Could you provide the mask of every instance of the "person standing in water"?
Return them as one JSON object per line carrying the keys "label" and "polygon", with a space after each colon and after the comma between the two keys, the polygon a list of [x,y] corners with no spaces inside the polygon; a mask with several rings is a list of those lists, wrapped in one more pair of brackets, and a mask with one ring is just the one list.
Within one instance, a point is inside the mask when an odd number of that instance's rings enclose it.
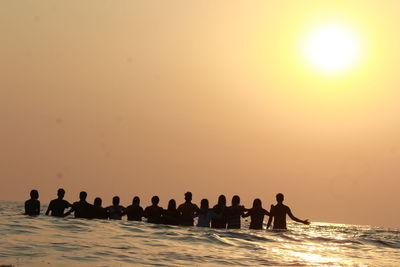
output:
{"label": "person standing in water", "polygon": [[90,204],[86,201],[87,195],[88,194],[84,191],[81,191],[79,195],[79,201],[73,203],[72,208],[63,216],[67,216],[74,212],[74,217],[77,218],[90,218],[91,216],[92,205]]}
{"label": "person standing in water", "polygon": [[142,207],[140,205],[140,198],[137,196],[135,196],[132,201],[132,205],[128,206],[126,210],[127,216],[129,221],[142,221],[143,213],[144,212]]}
{"label": "person standing in water", "polygon": [[209,208],[209,203],[208,199],[202,199],[201,202],[200,209],[197,215],[198,215],[198,221],[197,226],[200,227],[210,227],[211,218],[212,214],[211,210]]}
{"label": "person standing in water", "polygon": [[265,215],[270,216],[270,213],[266,210],[262,208],[262,204],[261,200],[257,198],[253,202],[253,208],[249,209],[247,213],[242,216],[245,217],[251,216],[251,220],[249,229],[260,230],[263,228],[263,220]]}
{"label": "person standing in water", "polygon": [[170,199],[168,203],[168,207],[167,210],[164,211],[163,216],[163,224],[172,225],[179,225],[180,214],[177,209],[176,206],[176,202],[174,199]]}
{"label": "person standing in water", "polygon": [[112,201],[113,203],[113,205],[108,207],[107,210],[109,219],[116,220],[121,220],[123,215],[127,214],[126,213],[126,208],[118,204],[120,204],[120,199],[118,196],[114,196]]}
{"label": "person standing in water", "polygon": [[64,210],[72,206],[69,202],[63,199],[65,195],[65,190],[61,188],[59,190],[58,188],[57,194],[58,198],[51,201],[45,214],[48,215],[51,211],[51,216],[62,217],[64,216]]}
{"label": "person standing in water", "polygon": [[159,201],[159,197],[157,196],[153,196],[151,200],[152,204],[152,205],[145,208],[144,213],[144,217],[147,218],[147,222],[149,223],[160,224],[162,221],[162,215],[164,212],[163,208],[158,206]]}
{"label": "person standing in water", "polygon": [[195,214],[197,214],[200,210],[197,205],[192,203],[192,193],[190,192],[186,192],[184,196],[185,196],[185,202],[179,206],[177,210],[180,214],[180,225],[185,226],[193,226],[194,224],[194,220]]}
{"label": "person standing in water", "polygon": [[224,195],[220,195],[218,199],[218,204],[217,204],[213,207],[212,211],[211,228],[225,229],[226,227],[226,198]]}
{"label": "person standing in water", "polygon": [[25,215],[34,216],[39,215],[40,213],[40,201],[38,200],[39,196],[39,194],[37,190],[31,190],[30,195],[30,199],[25,202]]}
{"label": "person standing in water", "polygon": [[294,221],[308,225],[310,223],[307,219],[305,220],[301,220],[296,217],[292,214],[291,209],[287,206],[283,204],[284,199],[284,195],[282,193],[278,193],[276,196],[277,203],[275,206],[271,205],[271,211],[270,209],[271,214],[267,226],[267,230],[271,225],[273,219],[273,229],[281,229],[285,230],[287,229],[286,222],[286,215],[288,215]]}
{"label": "person standing in water", "polygon": [[94,219],[108,219],[108,215],[107,210],[106,208],[102,207],[102,200],[100,197],[96,197],[94,201],[94,203],[91,210],[91,215],[90,217]]}
{"label": "person standing in water", "polygon": [[230,229],[240,229],[241,227],[241,218],[244,214],[246,210],[244,206],[240,205],[240,197],[236,195],[232,197],[232,206],[228,207],[226,212],[227,216],[227,228]]}

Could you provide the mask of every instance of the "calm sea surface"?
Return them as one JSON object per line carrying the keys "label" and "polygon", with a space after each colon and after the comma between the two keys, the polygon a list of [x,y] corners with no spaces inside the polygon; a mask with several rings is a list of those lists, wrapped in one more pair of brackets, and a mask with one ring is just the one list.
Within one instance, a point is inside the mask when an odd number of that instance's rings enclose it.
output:
{"label": "calm sea surface", "polygon": [[155,225],[139,222],[76,219],[72,218],[55,218],[44,216],[33,218],[21,214],[24,204],[13,202],[0,202],[0,265],[29,266],[130,266],[134,265],[155,266],[319,266],[400,266],[400,230],[365,226],[321,223],[314,223],[309,226],[298,224],[288,224],[291,230],[283,232],[247,230],[248,222],[243,220],[242,230],[218,230],[193,227],[184,228],[171,226]]}

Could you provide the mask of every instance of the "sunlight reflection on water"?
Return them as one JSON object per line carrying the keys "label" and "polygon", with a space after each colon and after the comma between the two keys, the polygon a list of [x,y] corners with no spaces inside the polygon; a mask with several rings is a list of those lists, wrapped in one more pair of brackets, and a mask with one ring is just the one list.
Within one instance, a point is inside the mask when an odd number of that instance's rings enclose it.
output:
{"label": "sunlight reflection on water", "polygon": [[290,231],[257,231],[247,230],[248,221],[243,221],[243,230],[220,230],[191,227],[182,228],[173,226],[153,225],[142,222],[83,220],[68,218],[61,219],[44,216],[33,218],[15,214],[14,210],[22,210],[22,203],[0,202],[0,232],[1,236],[0,251],[0,264],[13,264],[17,266],[41,266],[45,265],[62,266],[127,266],[132,265],[183,266],[197,266],[201,265],[214,266],[226,265],[231,266],[350,266],[400,266],[400,248],[399,231],[374,227],[323,223],[314,223],[309,226],[289,223]]}

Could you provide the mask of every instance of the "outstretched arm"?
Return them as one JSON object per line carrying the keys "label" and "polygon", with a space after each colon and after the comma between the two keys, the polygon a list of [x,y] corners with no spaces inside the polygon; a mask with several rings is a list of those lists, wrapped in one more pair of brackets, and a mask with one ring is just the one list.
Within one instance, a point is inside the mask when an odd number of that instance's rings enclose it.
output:
{"label": "outstretched arm", "polygon": [[267,225],[267,229],[269,229],[270,225],[271,227],[273,216],[273,207],[275,206],[271,205],[269,219]]}
{"label": "outstretched arm", "polygon": [[248,210],[248,212],[242,215],[243,218],[251,216],[251,210]]}
{"label": "outstretched arm", "polygon": [[303,220],[299,219],[293,215],[290,209],[288,209],[288,214],[291,219],[297,222],[302,223],[307,225],[311,223],[307,220],[309,219]]}
{"label": "outstretched arm", "polygon": [[65,217],[69,215],[76,210],[75,209],[73,206],[72,206],[70,210],[65,213],[64,213],[63,217]]}

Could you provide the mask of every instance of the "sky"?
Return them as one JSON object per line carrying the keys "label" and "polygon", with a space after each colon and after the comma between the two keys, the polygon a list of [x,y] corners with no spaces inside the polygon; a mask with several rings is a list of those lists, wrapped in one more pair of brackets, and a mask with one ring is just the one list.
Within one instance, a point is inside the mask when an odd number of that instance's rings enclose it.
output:
{"label": "sky", "polygon": [[[0,200],[26,201],[32,188],[38,189],[43,204],[56,197],[57,188],[64,187],[67,200],[76,201],[81,190],[87,191],[89,201],[100,195],[105,205],[110,205],[112,196],[120,195],[122,204],[128,205],[136,194],[141,197],[143,206],[149,205],[151,196],[158,194],[164,207],[171,197],[182,203],[185,191],[192,191],[195,203],[206,197],[213,206],[219,194],[226,194],[229,203],[232,196],[238,194],[246,206],[250,206],[254,198],[261,198],[266,209],[275,202],[275,194],[282,191],[295,216],[312,221],[363,224],[399,228],[400,176],[400,90],[400,68],[399,1],[393,1],[192,1],[144,1],[112,0],[66,1],[2,0],[0,4],[0,180]],[[360,52],[359,61],[341,74],[328,74],[312,68],[301,54],[302,40],[313,27],[334,21],[346,27],[359,39]]]}

